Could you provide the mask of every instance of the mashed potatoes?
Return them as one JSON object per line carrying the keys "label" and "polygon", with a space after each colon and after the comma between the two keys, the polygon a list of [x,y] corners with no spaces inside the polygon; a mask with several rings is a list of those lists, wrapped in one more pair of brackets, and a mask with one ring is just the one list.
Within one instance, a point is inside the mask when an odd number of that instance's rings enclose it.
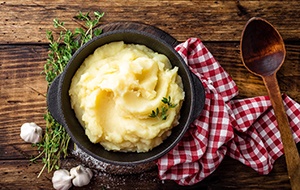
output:
{"label": "mashed potatoes", "polygon": [[[177,67],[172,68],[168,58],[164,55],[153,52],[152,50],[143,45],[127,44],[121,41],[108,44],[101,47],[97,48],[93,54],[86,58],[81,66],[73,77],[69,92],[71,99],[71,104],[81,125],[85,128],[85,132],[92,143],[100,143],[106,150],[121,151],[129,151],[146,152],[159,145],[171,132],[171,128],[178,125],[179,113],[184,96],[181,78],[177,73],[178,69]],[[169,100],[173,106],[169,106],[161,100],[164,98]]]}

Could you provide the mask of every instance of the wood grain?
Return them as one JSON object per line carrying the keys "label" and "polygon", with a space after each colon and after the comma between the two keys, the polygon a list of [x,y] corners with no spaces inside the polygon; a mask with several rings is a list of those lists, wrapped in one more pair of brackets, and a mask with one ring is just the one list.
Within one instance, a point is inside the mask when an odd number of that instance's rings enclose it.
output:
{"label": "wood grain", "polygon": [[[181,42],[190,37],[199,37],[222,66],[231,76],[239,88],[239,94],[236,98],[251,97],[268,94],[260,78],[246,71],[240,60],[239,53],[239,42],[242,30],[247,20],[254,16],[264,17],[278,29],[286,43],[287,56],[284,64],[278,73],[278,81],[282,92],[287,94],[300,103],[300,11],[300,1],[295,0],[287,1],[263,1],[230,0],[226,1],[194,0],[148,0],[144,1],[132,0],[112,0],[96,1],[92,0],[84,1],[76,0],[72,1],[60,0],[55,1],[19,0],[10,0],[8,1],[0,1],[0,157],[0,189],[53,189],[51,181],[52,173],[45,172],[39,179],[35,178],[42,167],[40,161],[36,164],[32,164],[28,161],[33,155],[37,155],[38,151],[29,144],[24,143],[19,136],[20,132],[20,126],[25,122],[35,122],[41,126],[45,125],[43,118],[46,108],[45,95],[47,91],[46,83],[42,74],[43,66],[47,58],[48,46],[45,36],[46,30],[53,30],[52,21],[55,17],[64,22],[66,26],[73,29],[82,24],[72,18],[80,11],[87,12],[100,10],[106,13],[101,23],[104,24],[119,21],[135,21],[153,25],[169,33]],[[157,171],[153,170],[137,175],[113,175],[103,172],[98,172],[87,189],[238,189],[290,189],[284,157],[282,157],[275,162],[274,168],[270,174],[265,176],[260,175],[237,161],[227,158],[223,161],[218,169],[210,176],[198,184],[184,188],[171,181],[160,181],[157,176]],[[63,167],[70,168],[81,162],[71,157],[63,161]]]}
{"label": "wood grain", "polygon": [[196,0],[177,0],[167,1],[147,0],[143,1],[135,0],[129,0],[125,2],[120,0],[98,1],[91,0],[85,1],[66,1],[62,0],[56,1],[9,0],[0,2],[0,23],[3,23],[1,30],[0,40],[0,44],[11,43],[43,43],[47,42],[45,38],[45,31],[52,29],[51,23],[55,17],[64,22],[68,28],[73,28],[77,27],[77,23],[72,19],[80,10],[84,12],[96,11],[100,10],[106,13],[103,23],[118,21],[135,21],[144,22],[158,27],[171,34],[181,42],[189,37],[199,37],[205,41],[239,41],[241,32],[246,21],[252,17],[257,16],[266,18],[281,32],[284,39],[290,41],[299,40],[300,27],[298,27],[300,23],[298,12],[300,5],[299,1],[289,1],[286,4],[281,1],[252,1],[240,0],[218,1],[206,0],[202,1]]}
{"label": "wood grain", "polygon": [[[196,185],[184,187],[176,185],[174,181],[160,181],[157,176],[156,170],[145,172],[141,174],[129,175],[115,175],[103,172],[99,172],[93,169],[94,177],[89,185],[83,189],[110,189],[114,190],[121,189],[153,190],[159,189],[166,190],[170,189],[174,190],[207,189],[238,189],[242,190],[255,189],[278,189],[283,190],[290,189],[288,177],[286,173],[286,168],[281,167],[285,161],[282,156],[276,163],[272,172],[268,175],[260,175],[251,169],[230,158],[225,158],[224,160],[214,173],[204,180]],[[36,178],[42,166],[41,163],[33,164],[25,160],[1,160],[0,163],[1,167],[0,190],[23,189],[27,189],[29,183],[32,190],[43,189],[52,189],[51,179],[53,174],[51,173],[44,172],[40,178]],[[69,169],[81,163],[74,159],[70,158],[62,162],[62,168]],[[71,189],[81,189],[83,188],[73,188]],[[275,183],[277,187],[273,187]]]}

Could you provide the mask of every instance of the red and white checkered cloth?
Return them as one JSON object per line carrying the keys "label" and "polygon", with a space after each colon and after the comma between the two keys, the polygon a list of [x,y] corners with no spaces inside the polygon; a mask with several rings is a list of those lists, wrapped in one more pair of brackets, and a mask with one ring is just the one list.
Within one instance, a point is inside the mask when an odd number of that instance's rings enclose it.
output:
{"label": "red and white checkered cloth", "polygon": [[[159,177],[163,180],[173,180],[182,185],[192,185],[202,180],[213,172],[220,164],[226,155],[238,160],[244,164],[251,167],[261,174],[268,174],[272,169],[274,161],[283,154],[283,147],[273,110],[268,96],[263,96],[238,100],[232,100],[238,93],[238,88],[232,79],[228,74],[219,64],[208,50],[198,38],[190,38],[185,42],[177,46],[176,49],[190,67],[191,71],[197,75],[204,85],[206,96],[204,109],[199,117],[193,122],[183,138],[175,148],[157,161],[159,172]],[[296,142],[300,142],[300,105],[285,95],[283,95],[284,103],[291,127],[293,131],[293,136]]]}

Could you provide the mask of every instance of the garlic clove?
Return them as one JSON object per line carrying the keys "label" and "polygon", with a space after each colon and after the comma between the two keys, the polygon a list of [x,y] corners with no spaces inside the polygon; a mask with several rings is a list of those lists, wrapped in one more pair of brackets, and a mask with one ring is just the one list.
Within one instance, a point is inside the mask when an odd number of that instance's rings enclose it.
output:
{"label": "garlic clove", "polygon": [[24,141],[32,143],[36,143],[41,142],[42,138],[42,128],[34,123],[30,122],[32,123],[24,123],[21,127],[21,131],[20,136]]}
{"label": "garlic clove", "polygon": [[74,186],[81,187],[87,185],[90,181],[93,175],[92,171],[88,168],[83,167],[83,166],[80,165],[76,167],[73,167],[70,171],[71,176],[75,176],[74,177],[72,181],[72,182]]}
{"label": "garlic clove", "polygon": [[54,189],[59,190],[67,190],[72,187],[72,182],[71,182],[74,177],[70,175],[69,171],[68,171],[64,169],[58,169],[60,170],[56,170],[53,175],[52,180],[53,185]]}

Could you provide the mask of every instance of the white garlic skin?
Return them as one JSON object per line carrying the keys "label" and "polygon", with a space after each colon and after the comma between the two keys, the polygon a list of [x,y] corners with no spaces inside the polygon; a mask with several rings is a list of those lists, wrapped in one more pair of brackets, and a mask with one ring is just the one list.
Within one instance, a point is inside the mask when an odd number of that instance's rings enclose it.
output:
{"label": "white garlic skin", "polygon": [[24,123],[21,127],[21,131],[20,136],[24,141],[32,143],[36,143],[41,142],[42,138],[42,128],[34,123],[30,122],[32,123]]}
{"label": "white garlic skin", "polygon": [[71,182],[74,177],[70,175],[69,171],[68,171],[64,169],[60,169],[55,171],[52,178],[53,188],[57,190],[67,190],[72,187],[72,182]]}
{"label": "white garlic skin", "polygon": [[80,166],[74,167],[70,170],[70,174],[74,177],[72,181],[73,185],[77,187],[81,187],[87,185],[90,181],[93,175],[92,171],[88,168],[82,167],[84,166],[78,165]]}

